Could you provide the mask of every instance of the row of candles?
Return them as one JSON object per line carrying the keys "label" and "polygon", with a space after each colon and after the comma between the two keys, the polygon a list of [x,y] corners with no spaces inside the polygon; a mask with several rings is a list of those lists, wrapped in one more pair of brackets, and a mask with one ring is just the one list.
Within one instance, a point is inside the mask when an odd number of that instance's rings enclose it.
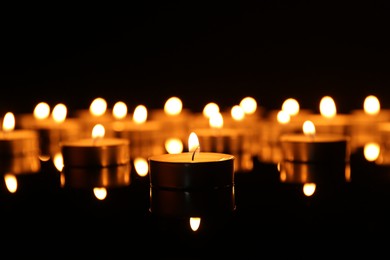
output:
{"label": "row of candles", "polygon": [[[338,115],[334,100],[329,96],[324,96],[319,105],[320,114],[300,109],[298,101],[292,98],[287,99],[278,111],[264,111],[253,97],[246,97],[228,111],[220,111],[217,103],[209,102],[200,114],[185,110],[179,97],[171,97],[165,104],[164,109],[148,111],[144,105],[138,105],[130,117],[125,102],[117,102],[110,111],[105,100],[100,97],[92,101],[89,109],[77,111],[69,117],[65,104],[57,104],[53,109],[45,102],[38,103],[31,114],[14,115],[11,111],[5,114],[0,135],[0,171],[4,176],[9,190],[16,192],[16,174],[33,173],[40,171],[40,162],[52,160],[61,175],[61,185],[69,184],[73,187],[92,187],[97,199],[104,199],[106,192],[105,187],[129,185],[131,181],[130,170],[132,161],[138,176],[149,177],[151,193],[151,211],[164,215],[199,216],[199,211],[228,212],[235,210],[234,189],[235,173],[253,170],[253,157],[262,162],[277,165],[281,181],[304,183],[304,193],[314,192],[315,182],[331,182],[346,178],[350,175],[348,166],[351,152],[364,146],[366,158],[379,164],[387,164],[388,136],[390,132],[390,112],[380,108],[380,101],[374,96],[366,97],[362,109],[353,111],[349,114]],[[200,218],[191,217],[190,222],[199,224]]]}
{"label": "row of candles", "polygon": [[[287,99],[278,111],[264,111],[253,97],[244,98],[228,112],[221,112],[217,104],[212,102],[206,105],[201,113],[194,113],[185,109],[179,97],[172,97],[166,101],[164,109],[148,111],[144,105],[137,105],[132,116],[128,116],[127,105],[123,102],[117,102],[110,111],[105,100],[100,97],[92,101],[89,109],[77,111],[69,118],[65,104],[58,104],[51,110],[46,102],[39,102],[31,114],[14,115],[10,111],[3,117],[3,126],[0,137],[1,173],[35,172],[39,170],[39,161],[59,158],[59,170],[86,168],[102,168],[128,164],[132,160],[142,165],[140,174],[150,176],[152,185],[160,185],[164,187],[189,188],[205,186],[224,186],[233,184],[233,173],[253,170],[253,156],[266,163],[294,162],[303,163],[348,163],[351,151],[363,146],[368,148],[367,159],[383,164],[389,163],[386,159],[387,137],[390,133],[390,112],[380,108],[379,98],[371,95],[366,97],[361,110],[356,110],[349,114],[337,114],[336,104],[330,96],[325,96],[319,104],[320,114],[300,109],[298,101],[292,98]],[[197,144],[191,145],[188,139],[191,134],[196,134]],[[216,173],[208,173],[208,168]],[[174,163],[178,163],[179,167],[175,168]]]}

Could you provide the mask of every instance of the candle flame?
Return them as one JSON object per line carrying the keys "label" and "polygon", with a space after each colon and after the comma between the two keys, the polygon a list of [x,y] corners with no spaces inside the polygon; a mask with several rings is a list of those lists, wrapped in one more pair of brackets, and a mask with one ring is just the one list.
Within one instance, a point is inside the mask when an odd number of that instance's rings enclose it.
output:
{"label": "candle flame", "polygon": [[220,108],[219,107],[216,103],[212,102],[211,102],[207,104],[206,105],[203,109],[203,114],[206,118],[210,118],[213,114],[218,113],[220,112]]}
{"label": "candle flame", "polygon": [[95,196],[98,200],[104,200],[107,196],[107,189],[103,187],[95,187],[94,189],[93,187],[93,192]]}
{"label": "candle flame", "polygon": [[371,115],[375,115],[379,113],[380,111],[380,104],[379,100],[376,96],[372,95],[370,95],[366,97],[363,104],[364,110],[365,113]]}
{"label": "candle flame", "polygon": [[148,165],[148,161],[144,158],[140,157],[136,157],[134,160],[134,167],[136,171],[137,174],[142,177],[146,176],[148,173],[149,169]]}
{"label": "candle flame", "polygon": [[49,117],[50,113],[50,106],[45,102],[39,102],[35,107],[33,113],[34,118],[38,119],[39,120],[45,119]]}
{"label": "candle flame", "polygon": [[221,128],[223,127],[223,123],[224,123],[223,117],[221,113],[216,113],[212,115],[209,119],[209,124],[211,128]]}
{"label": "candle flame", "polygon": [[97,124],[93,127],[92,134],[92,138],[95,139],[99,138],[103,138],[105,134],[105,129],[103,125],[101,124]]}
{"label": "candle flame", "polygon": [[231,115],[234,120],[239,121],[243,120],[245,116],[245,114],[244,110],[241,106],[237,105],[236,105],[232,107],[231,111]]}
{"label": "candle flame", "polygon": [[60,103],[53,108],[52,115],[52,117],[55,122],[60,123],[64,121],[65,121],[67,114],[67,108],[64,104]]}
{"label": "candle flame", "polygon": [[53,158],[53,162],[56,169],[60,172],[63,170],[64,166],[63,157],[61,152],[57,152],[54,156]]}
{"label": "candle flame", "polygon": [[189,152],[195,152],[199,147],[200,146],[198,137],[195,132],[191,132],[189,136],[188,142],[188,146]]}
{"label": "candle flame", "polygon": [[126,116],[128,111],[127,106],[124,102],[120,101],[119,101],[114,104],[112,112],[114,118],[120,120],[120,119],[124,119]]}
{"label": "candle flame", "polygon": [[371,161],[372,162],[378,159],[380,154],[380,146],[379,144],[374,142],[371,142],[364,145],[364,156],[367,161]]}
{"label": "candle flame", "polygon": [[165,147],[166,151],[170,154],[177,154],[182,152],[183,150],[183,142],[178,138],[170,138],[165,141]]}
{"label": "candle flame", "polygon": [[257,108],[257,101],[252,97],[248,97],[250,96],[243,98],[240,102],[239,106],[243,109],[245,114],[254,114],[256,112]]}
{"label": "candle flame", "polygon": [[96,98],[91,102],[89,110],[92,115],[95,116],[101,116],[106,112],[107,108],[107,104],[106,100],[100,97]]}
{"label": "candle flame", "polygon": [[138,105],[135,109],[133,115],[133,121],[138,124],[142,124],[142,123],[146,122],[148,114],[148,112],[146,106],[142,105]]}
{"label": "candle flame", "polygon": [[164,110],[166,114],[171,115],[177,115],[181,113],[183,106],[181,99],[180,99],[177,97],[170,97],[166,102],[164,106]]}
{"label": "candle flame", "polygon": [[15,175],[14,174],[6,173],[4,176],[4,180],[8,191],[11,193],[15,193],[17,191],[18,183]]}
{"label": "candle flame", "polygon": [[201,218],[199,217],[191,217],[189,221],[190,223],[191,230],[196,231],[198,230],[200,226]]}
{"label": "candle flame", "polygon": [[292,98],[289,98],[285,100],[282,105],[282,110],[286,112],[291,116],[294,116],[298,114],[300,110],[300,106],[298,101],[296,99]]}
{"label": "candle flame", "polygon": [[320,104],[320,111],[321,115],[327,118],[332,118],[336,116],[337,112],[336,105],[332,97],[328,96],[325,96],[321,99]]}
{"label": "candle flame", "polygon": [[15,117],[13,113],[11,112],[7,112],[4,117],[3,122],[3,127],[2,125],[3,131],[4,131],[8,132],[14,130],[15,126]]}
{"label": "candle flame", "polygon": [[277,121],[281,124],[285,124],[289,123],[291,118],[290,114],[283,110],[280,110],[277,114]]}
{"label": "candle flame", "polygon": [[316,132],[315,126],[313,122],[309,120],[306,120],[303,124],[302,130],[303,128],[303,133],[306,135],[314,136]]}
{"label": "candle flame", "polygon": [[316,189],[316,184],[314,183],[305,183],[303,187],[303,191],[304,195],[308,197],[313,195]]}

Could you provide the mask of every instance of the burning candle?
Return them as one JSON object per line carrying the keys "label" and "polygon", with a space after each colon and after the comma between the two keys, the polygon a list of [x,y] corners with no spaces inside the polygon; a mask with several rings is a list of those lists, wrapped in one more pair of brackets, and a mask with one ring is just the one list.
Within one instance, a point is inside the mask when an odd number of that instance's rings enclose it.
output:
{"label": "burning candle", "polygon": [[157,155],[149,157],[150,181],[151,186],[155,187],[181,189],[216,188],[233,186],[234,182],[234,156],[229,154],[206,152],[200,152],[199,140],[193,131],[189,137],[188,146],[190,152],[187,152],[175,154],[167,154]]}
{"label": "burning candle", "polygon": [[303,134],[283,134],[280,139],[283,157],[284,160],[298,162],[348,162],[350,154],[349,140],[348,136],[333,134],[316,134],[314,123],[308,120],[303,123]]}
{"label": "burning candle", "polygon": [[103,125],[97,123],[92,131],[92,138],[81,139],[77,140],[64,141],[60,145],[63,158],[64,167],[87,167],[89,166],[102,167],[125,164],[130,162],[129,140],[121,138],[104,138],[105,129]]}
{"label": "burning candle", "polygon": [[0,133],[0,155],[2,158],[7,157],[34,155],[39,155],[39,140],[38,136],[36,132],[32,130],[28,130],[20,129],[15,130],[15,115],[11,112],[7,112],[4,117],[3,122],[2,130]]}

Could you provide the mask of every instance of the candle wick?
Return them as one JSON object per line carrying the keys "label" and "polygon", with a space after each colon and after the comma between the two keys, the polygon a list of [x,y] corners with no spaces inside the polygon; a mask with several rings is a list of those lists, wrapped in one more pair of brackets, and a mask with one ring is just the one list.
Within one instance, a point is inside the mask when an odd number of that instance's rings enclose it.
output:
{"label": "candle wick", "polygon": [[194,159],[196,151],[200,149],[200,146],[197,146],[196,149],[194,149],[192,156],[192,161],[194,161]]}

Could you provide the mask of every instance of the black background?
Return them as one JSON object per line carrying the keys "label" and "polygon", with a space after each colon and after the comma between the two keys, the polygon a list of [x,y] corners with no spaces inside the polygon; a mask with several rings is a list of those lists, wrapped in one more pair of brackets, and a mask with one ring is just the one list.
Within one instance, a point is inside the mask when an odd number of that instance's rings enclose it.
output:
{"label": "black background", "polygon": [[333,6],[320,3],[306,4],[295,1],[285,3],[281,1],[257,1],[240,3],[202,4],[196,2],[176,3],[109,5],[104,4],[82,5],[3,6],[0,24],[1,41],[0,58],[1,112],[12,111],[18,112],[31,111],[38,101],[47,101],[52,105],[62,101],[71,109],[87,108],[94,97],[101,96],[106,98],[111,107],[118,99],[127,102],[130,108],[142,103],[151,108],[161,108],[168,97],[176,95],[182,98],[184,106],[199,112],[207,102],[214,101],[226,108],[238,103],[244,96],[250,95],[256,98],[260,105],[268,109],[279,108],[286,97],[294,97],[298,99],[302,107],[317,110],[319,99],[326,94],[334,97],[339,111],[345,112],[362,107],[363,100],[368,93],[377,95],[385,108],[390,106],[389,81],[388,70],[389,66],[388,13],[386,6],[377,3],[354,6]]}

